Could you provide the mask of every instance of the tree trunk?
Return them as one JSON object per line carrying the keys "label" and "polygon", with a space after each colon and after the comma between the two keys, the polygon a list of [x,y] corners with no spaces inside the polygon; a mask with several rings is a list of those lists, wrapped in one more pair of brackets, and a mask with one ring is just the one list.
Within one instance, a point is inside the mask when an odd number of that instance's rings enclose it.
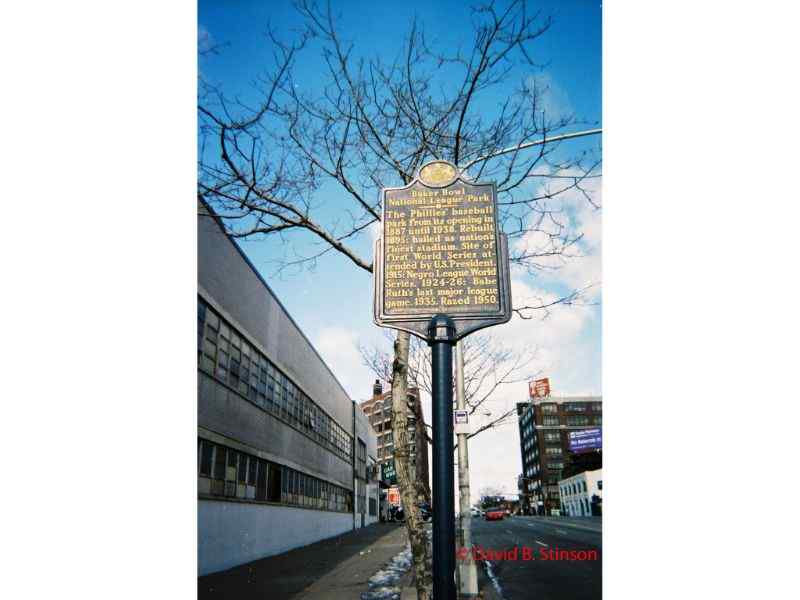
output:
{"label": "tree trunk", "polygon": [[432,582],[431,563],[428,548],[428,540],[417,503],[425,487],[412,476],[410,461],[411,456],[408,432],[408,419],[410,412],[407,399],[408,395],[407,377],[410,333],[399,332],[394,345],[395,355],[393,363],[392,386],[392,425],[395,447],[394,458],[400,492],[412,554],[418,600],[430,600],[432,596]]}

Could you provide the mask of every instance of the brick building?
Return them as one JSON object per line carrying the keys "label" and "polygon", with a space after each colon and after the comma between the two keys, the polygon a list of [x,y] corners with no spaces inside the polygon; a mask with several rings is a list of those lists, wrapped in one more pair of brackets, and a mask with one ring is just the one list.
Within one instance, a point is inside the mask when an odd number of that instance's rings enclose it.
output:
{"label": "brick building", "polygon": [[561,507],[559,483],[564,466],[569,454],[569,431],[602,427],[602,396],[560,397],[551,396],[517,404],[517,409],[523,472],[518,481],[522,511],[528,514],[544,511],[546,515]]}
{"label": "brick building", "polygon": [[[380,380],[375,380],[372,397],[368,400],[360,402],[360,407],[369,420],[377,436],[377,463],[379,469],[383,469],[384,464],[393,465],[394,457],[394,437],[392,429],[392,397],[391,390],[384,392]],[[409,440],[412,446],[411,450],[412,462],[412,473],[424,482],[429,491],[429,476],[428,447],[423,420],[419,418],[409,422]],[[419,390],[415,388],[409,388],[408,398],[414,407],[414,413],[421,416],[422,412]]]}

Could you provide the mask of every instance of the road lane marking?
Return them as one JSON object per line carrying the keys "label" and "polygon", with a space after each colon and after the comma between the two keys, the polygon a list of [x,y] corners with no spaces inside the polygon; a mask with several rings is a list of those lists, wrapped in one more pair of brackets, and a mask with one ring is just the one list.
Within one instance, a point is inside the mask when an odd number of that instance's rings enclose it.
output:
{"label": "road lane marking", "polygon": [[535,540],[536,543],[542,546],[547,547],[548,547],[548,545],[537,540]]}
{"label": "road lane marking", "polygon": [[[557,526],[563,527],[567,527],[573,529],[589,532],[600,534],[602,534],[602,528],[599,529],[591,527],[586,527],[563,522],[559,522]],[[542,520],[535,523],[529,522],[527,524],[532,527],[536,527],[536,524],[549,526],[554,527],[556,526],[556,522],[551,521],[550,522]]]}

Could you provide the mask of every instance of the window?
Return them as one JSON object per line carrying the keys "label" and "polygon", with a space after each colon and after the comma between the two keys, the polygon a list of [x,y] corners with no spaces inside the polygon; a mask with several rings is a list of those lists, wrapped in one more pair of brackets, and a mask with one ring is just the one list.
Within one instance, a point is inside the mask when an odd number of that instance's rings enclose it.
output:
{"label": "window", "polygon": [[256,499],[261,500],[266,500],[267,496],[266,491],[267,487],[268,465],[266,461],[259,459],[258,462],[258,471],[256,489]]}
{"label": "window", "polygon": [[585,412],[588,406],[584,403],[568,403],[565,407],[566,410],[572,412]]}
{"label": "window", "polygon": [[602,416],[597,415],[599,416],[594,416],[594,424],[598,425],[602,425]]}
{"label": "window", "polygon": [[[350,512],[348,507],[352,507],[352,492],[334,485],[263,459],[212,443],[207,440],[199,439],[199,480],[198,489],[200,493],[215,496],[281,503],[326,510]],[[207,476],[213,471],[213,479]]]}
{"label": "window", "polygon": [[547,416],[543,417],[543,424],[547,426],[550,426],[559,425],[559,420],[558,416]]}
{"label": "window", "polygon": [[215,454],[214,467],[213,478],[217,480],[224,480],[225,476],[225,463],[226,459],[225,454],[225,449],[220,446],[215,446]]}
{"label": "window", "polygon": [[251,456],[249,459],[248,479],[247,484],[250,486],[256,486],[257,480],[258,460]]}
{"label": "window", "polygon": [[549,403],[551,404],[542,404],[541,406],[541,410],[543,414],[557,414],[558,410],[556,404]]}
{"label": "window", "polygon": [[248,455],[241,454],[239,458],[238,473],[238,482],[242,484],[246,484],[247,480],[248,459]]}
{"label": "window", "polygon": [[601,412],[602,410],[602,403],[598,402],[594,402],[593,404],[592,402],[592,410],[595,412]]}
{"label": "window", "polygon": [[562,455],[562,448],[560,447],[549,447],[545,448],[545,450],[546,455],[554,456],[558,456]]}
{"label": "window", "polygon": [[352,437],[341,427],[335,424],[329,416],[284,375],[262,354],[217,314],[206,302],[198,297],[198,368],[226,385],[248,400],[305,433],[322,445],[349,462],[352,456]]}
{"label": "window", "polygon": [[560,432],[549,431],[544,433],[544,440],[547,442],[560,442]]}
{"label": "window", "polygon": [[577,416],[567,416],[567,425],[572,426],[580,426],[589,425],[589,417],[584,415]]}
{"label": "window", "polygon": [[214,446],[210,443],[201,439],[200,462],[199,473],[210,478],[212,465],[212,458]]}
{"label": "window", "polygon": [[366,445],[361,439],[356,440],[358,441],[357,456],[357,476],[363,479],[367,478],[366,477]]}

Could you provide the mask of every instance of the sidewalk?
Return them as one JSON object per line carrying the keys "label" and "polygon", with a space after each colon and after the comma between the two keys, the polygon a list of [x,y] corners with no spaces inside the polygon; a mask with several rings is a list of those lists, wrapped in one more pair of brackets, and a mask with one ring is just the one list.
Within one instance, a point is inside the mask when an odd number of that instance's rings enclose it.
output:
{"label": "sidewalk", "polygon": [[360,600],[361,593],[368,591],[368,580],[388,562],[405,548],[407,541],[406,528],[403,524],[379,523],[275,556],[262,559],[223,571],[198,578],[198,600],[340,600]]}

